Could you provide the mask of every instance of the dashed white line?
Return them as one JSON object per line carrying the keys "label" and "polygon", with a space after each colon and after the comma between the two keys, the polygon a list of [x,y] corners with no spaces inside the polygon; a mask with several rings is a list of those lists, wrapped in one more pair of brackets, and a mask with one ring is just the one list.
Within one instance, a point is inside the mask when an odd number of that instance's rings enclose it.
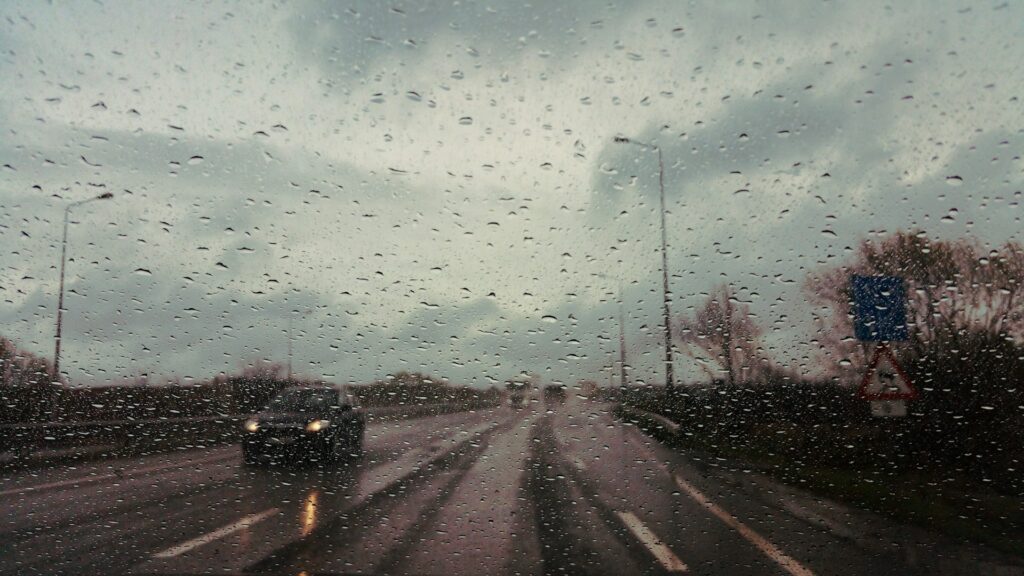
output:
{"label": "dashed white line", "polygon": [[785,553],[769,541],[747,526],[734,516],[713,502],[697,489],[676,474],[674,477],[676,484],[694,500],[733,529],[750,542],[764,554],[793,576],[814,576],[813,572]]}
{"label": "dashed white line", "polygon": [[162,551],[154,554],[154,558],[170,558],[175,557],[239,531],[243,530],[279,512],[279,508],[272,508],[262,512],[246,516],[235,522],[209,533],[187,541]]}
{"label": "dashed white line", "polygon": [[623,521],[629,529],[652,554],[667,571],[675,573],[685,573],[688,569],[687,565],[680,560],[671,549],[667,546],[645,525],[630,511],[615,511],[616,515]]}

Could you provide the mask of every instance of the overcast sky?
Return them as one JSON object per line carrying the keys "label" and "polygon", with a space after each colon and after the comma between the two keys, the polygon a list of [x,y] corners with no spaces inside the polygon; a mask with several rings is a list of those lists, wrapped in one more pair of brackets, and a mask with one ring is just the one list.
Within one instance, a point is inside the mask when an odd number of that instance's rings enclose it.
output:
{"label": "overcast sky", "polygon": [[[258,359],[286,361],[288,316],[294,317],[296,373],[359,383],[405,368],[482,386],[530,370],[551,381],[599,378],[617,344],[616,289],[623,287],[631,365],[636,377],[660,383],[660,275],[656,155],[612,140],[619,134],[658,144],[664,150],[673,313],[686,314],[718,283],[729,282],[750,302],[775,361],[814,373],[812,309],[801,289],[807,271],[846,262],[862,238],[917,227],[934,237],[974,236],[985,246],[1021,239],[1024,3],[1016,2],[494,2],[284,2],[280,3],[4,2],[0,7],[0,242],[1,333],[36,353],[52,355],[63,206],[108,191],[115,199],[76,208],[70,229],[63,366],[74,383],[99,384],[137,376],[205,378]],[[691,360],[680,356],[676,368],[685,380],[704,377]]]}

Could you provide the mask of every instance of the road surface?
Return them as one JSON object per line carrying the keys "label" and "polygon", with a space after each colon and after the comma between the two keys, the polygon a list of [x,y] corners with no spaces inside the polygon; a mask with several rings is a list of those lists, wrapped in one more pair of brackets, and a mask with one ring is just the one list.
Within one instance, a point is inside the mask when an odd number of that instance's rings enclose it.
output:
{"label": "road surface", "polygon": [[374,424],[367,429],[366,452],[361,461],[328,469],[307,466],[244,468],[238,446],[225,446],[19,472],[0,477],[0,574],[102,573],[161,574],[195,573],[366,574],[702,574],[759,575],[1022,573],[1020,565],[982,549],[909,528],[785,487],[750,471],[669,450],[630,425],[611,418],[608,405],[575,399],[548,409],[539,404],[522,410],[504,408]]}

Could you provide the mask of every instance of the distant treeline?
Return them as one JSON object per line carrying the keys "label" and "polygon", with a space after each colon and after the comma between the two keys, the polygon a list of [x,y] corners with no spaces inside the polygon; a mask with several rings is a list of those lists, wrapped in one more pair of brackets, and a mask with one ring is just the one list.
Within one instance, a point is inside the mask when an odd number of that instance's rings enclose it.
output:
{"label": "distant treeline", "polygon": [[436,379],[420,373],[400,372],[383,380],[379,380],[370,384],[353,387],[365,406],[403,406],[429,404],[472,403],[488,404],[500,401],[501,391],[495,387],[484,390],[463,386],[455,386],[442,379]]}
{"label": "distant treeline", "polygon": [[18,423],[68,421],[94,421],[211,416],[248,413],[264,405],[282,387],[293,383],[281,377],[281,367],[275,364],[261,363],[244,369],[237,375],[219,375],[205,382],[194,384],[176,382],[149,384],[142,380],[110,386],[88,387],[70,387],[52,381],[49,362],[19,350],[8,339],[0,339],[0,423]]}
{"label": "distant treeline", "polygon": [[[281,365],[265,362],[250,365],[234,375],[222,374],[196,385],[177,382],[150,384],[142,380],[111,386],[89,387],[69,387],[52,381],[49,361],[18,349],[11,341],[0,337],[0,423],[64,422],[79,421],[111,421],[246,414],[258,411],[282,388],[293,385],[327,384],[321,381],[286,379]],[[365,405],[371,407],[458,404],[468,408],[496,403],[501,395],[497,389],[481,390],[455,385],[421,374],[401,372],[384,380],[351,387]]]}

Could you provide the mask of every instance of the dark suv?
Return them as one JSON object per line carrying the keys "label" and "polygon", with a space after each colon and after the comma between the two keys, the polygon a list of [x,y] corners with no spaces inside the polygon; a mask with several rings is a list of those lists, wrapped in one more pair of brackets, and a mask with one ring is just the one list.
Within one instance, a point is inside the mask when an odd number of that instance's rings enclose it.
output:
{"label": "dark suv", "polygon": [[264,409],[246,421],[244,425],[246,431],[242,446],[244,463],[253,464],[274,460],[311,458],[318,462],[327,463],[361,455],[365,425],[365,413],[359,406],[357,396],[345,388],[323,387],[289,387],[279,392]]}

